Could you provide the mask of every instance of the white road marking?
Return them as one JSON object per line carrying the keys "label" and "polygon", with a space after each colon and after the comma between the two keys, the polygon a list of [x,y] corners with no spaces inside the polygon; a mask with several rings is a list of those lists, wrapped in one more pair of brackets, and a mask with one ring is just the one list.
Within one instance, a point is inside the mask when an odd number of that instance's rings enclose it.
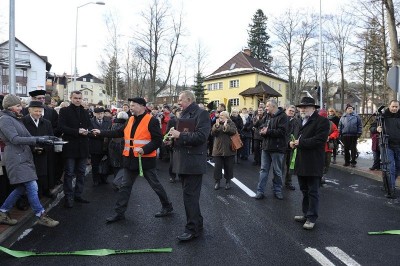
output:
{"label": "white road marking", "polygon": [[224,203],[225,205],[229,205],[229,203],[226,199],[221,196],[218,195],[217,198],[218,199]]}
{"label": "white road marking", "polygon": [[[233,177],[231,181],[234,183],[247,194],[251,197],[255,197],[256,195],[256,193],[254,192],[246,186],[240,181],[237,178]],[[214,167],[215,167],[215,163],[208,161],[208,163]],[[224,174],[224,169],[222,169],[222,173]]]}
{"label": "white road marking", "polygon": [[333,263],[320,252],[317,249],[308,247],[304,250],[313,257],[320,265],[327,266],[335,266]]}
{"label": "white road marking", "polygon": [[331,252],[331,253],[345,264],[351,266],[362,266],[358,263],[352,258],[340,249],[337,247],[326,247],[327,250]]}

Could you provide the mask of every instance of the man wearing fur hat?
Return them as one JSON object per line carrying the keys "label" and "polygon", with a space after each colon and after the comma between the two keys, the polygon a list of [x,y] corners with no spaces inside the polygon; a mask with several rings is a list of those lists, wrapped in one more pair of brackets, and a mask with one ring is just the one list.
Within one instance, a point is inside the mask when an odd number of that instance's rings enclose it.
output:
{"label": "man wearing fur hat", "polygon": [[[36,145],[31,147],[32,151],[37,174],[38,178],[39,192],[39,196],[54,197],[51,193],[50,189],[54,187],[54,179],[48,175],[48,157],[53,147],[45,147]],[[28,108],[29,114],[23,117],[22,120],[25,126],[32,136],[41,136],[45,135],[50,136],[54,136],[52,126],[50,121],[42,117],[42,114],[44,107],[43,103],[39,101],[30,101]]]}
{"label": "man wearing fur hat", "polygon": [[159,121],[150,114],[146,112],[146,102],[144,98],[137,97],[128,99],[131,103],[131,108],[133,115],[129,119],[124,127],[112,131],[106,130],[102,131],[98,129],[93,130],[94,134],[106,137],[119,138],[124,138],[125,142],[123,153],[123,165],[124,171],[122,183],[118,191],[117,200],[114,210],[114,214],[106,219],[107,223],[113,223],[125,219],[125,213],[127,209],[133,185],[136,179],[142,171],[145,178],[161,201],[162,209],[154,215],[157,217],[162,217],[170,215],[173,210],[172,204],[169,199],[161,183],[159,182],[156,170],[156,163],[157,149],[161,146],[162,138]]}
{"label": "man wearing fur hat", "polygon": [[340,136],[344,146],[345,160],[344,166],[350,166],[355,167],[357,162],[356,163],[357,153],[357,139],[361,136],[362,132],[362,123],[361,119],[354,111],[353,106],[347,104],[344,115],[340,118],[339,123],[339,128],[338,126]]}
{"label": "man wearing fur hat", "polygon": [[295,221],[304,223],[303,228],[307,230],[313,229],[318,217],[319,201],[319,190],[321,178],[323,174],[325,155],[325,145],[329,134],[330,126],[328,119],[319,115],[316,109],[320,107],[315,104],[315,99],[308,97],[303,97],[300,104],[296,105],[299,111],[301,122],[300,128],[297,136],[295,136],[296,140],[288,142],[292,149],[297,148],[297,153],[295,163],[294,171],[298,178],[300,189],[303,195],[302,208],[303,214],[294,217]]}

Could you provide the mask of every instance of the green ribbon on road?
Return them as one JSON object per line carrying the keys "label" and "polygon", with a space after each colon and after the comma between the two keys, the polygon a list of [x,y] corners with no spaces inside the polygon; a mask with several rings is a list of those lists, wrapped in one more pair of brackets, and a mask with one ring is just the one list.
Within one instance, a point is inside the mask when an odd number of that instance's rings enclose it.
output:
{"label": "green ribbon on road", "polygon": [[138,158],[139,162],[139,176],[141,177],[145,176],[143,174],[142,162],[141,158],[141,154],[140,153]]}
{"label": "green ribbon on road", "polygon": [[172,252],[172,248],[145,249],[133,250],[116,250],[108,249],[86,250],[66,252],[43,252],[21,251],[13,250],[0,246],[0,251],[1,251],[10,255],[17,258],[20,258],[32,256],[76,256],[74,255],[81,256],[98,256],[117,255],[124,254],[145,253],[168,253]]}
{"label": "green ribbon on road", "polygon": [[400,235],[400,230],[388,230],[386,231],[382,231],[372,232],[368,232],[369,235]]}

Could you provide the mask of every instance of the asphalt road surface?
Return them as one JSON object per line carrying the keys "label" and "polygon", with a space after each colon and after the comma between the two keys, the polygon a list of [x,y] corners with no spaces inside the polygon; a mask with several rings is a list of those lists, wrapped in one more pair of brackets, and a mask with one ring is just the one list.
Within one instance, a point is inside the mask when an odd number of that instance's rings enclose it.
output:
{"label": "asphalt road surface", "polygon": [[379,182],[333,169],[329,172],[327,185],[321,189],[320,202],[320,216],[313,231],[309,231],[302,229],[302,224],[294,221],[293,216],[301,214],[301,193],[298,188],[297,178],[295,178],[296,191],[284,190],[284,200],[278,200],[273,197],[270,178],[267,187],[266,199],[258,201],[251,197],[256,189],[259,167],[251,165],[251,161],[241,161],[235,165],[235,180],[231,190],[214,190],[213,167],[210,163],[207,175],[204,175],[201,199],[201,206],[204,219],[204,230],[202,235],[190,242],[180,243],[175,237],[183,232],[186,219],[182,199],[182,191],[180,183],[172,184],[168,182],[168,163],[159,161],[158,166],[160,179],[173,203],[174,213],[170,217],[157,218],[153,216],[161,207],[159,200],[144,178],[138,178],[134,186],[125,220],[109,225],[105,224],[105,218],[112,213],[116,195],[109,184],[93,188],[91,180],[87,177],[85,198],[92,200],[90,204],[75,204],[73,209],[63,209],[62,201],[49,212],[50,216],[60,221],[60,225],[55,228],[47,228],[36,224],[28,229],[10,249],[47,252],[52,251],[62,252],[67,251],[101,249],[127,249],[172,248],[172,253],[152,253],[105,256],[62,256],[15,258],[0,253],[0,265],[181,265],[400,265],[400,246],[399,235],[367,235],[371,231],[376,231],[400,229],[400,203],[396,200],[387,200],[384,196]]}

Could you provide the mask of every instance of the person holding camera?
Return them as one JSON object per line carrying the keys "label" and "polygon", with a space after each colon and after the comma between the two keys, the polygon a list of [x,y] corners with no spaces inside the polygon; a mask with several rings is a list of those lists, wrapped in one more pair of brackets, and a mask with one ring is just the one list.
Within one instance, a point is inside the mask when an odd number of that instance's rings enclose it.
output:
{"label": "person holding camera", "polygon": [[392,187],[388,190],[393,192],[387,195],[388,198],[396,198],[395,191],[396,178],[400,175],[400,133],[399,129],[400,127],[400,123],[399,100],[392,100],[389,105],[389,106],[382,114],[382,126],[378,126],[376,121],[371,124],[370,133],[382,133],[386,135],[388,142],[386,154],[387,154],[387,161],[389,162],[390,184],[388,184]]}
{"label": "person holding camera", "polygon": [[19,198],[26,193],[30,204],[38,220],[38,224],[50,227],[54,227],[60,223],[48,217],[39,199],[38,194],[37,176],[32,153],[29,146],[40,145],[53,145],[53,141],[51,137],[47,136],[36,137],[32,136],[21,121],[21,112],[22,108],[20,98],[14,94],[9,94],[4,97],[3,104],[4,110],[0,112],[0,138],[5,144],[5,149],[2,157],[8,176],[11,185],[17,186],[9,195],[0,208],[0,223],[11,225],[15,225],[18,221],[10,217],[8,212],[11,210]]}
{"label": "person holding camera", "polygon": [[217,190],[220,188],[220,181],[222,178],[222,169],[224,169],[224,175],[226,182],[225,189],[228,190],[231,188],[230,180],[233,178],[233,172],[234,158],[236,151],[232,150],[231,145],[231,136],[235,134],[237,131],[235,124],[229,117],[229,113],[226,111],[222,111],[219,117],[216,121],[211,130],[211,133],[214,138],[214,142],[212,155],[214,159],[215,164],[214,173],[215,184],[214,189]]}

